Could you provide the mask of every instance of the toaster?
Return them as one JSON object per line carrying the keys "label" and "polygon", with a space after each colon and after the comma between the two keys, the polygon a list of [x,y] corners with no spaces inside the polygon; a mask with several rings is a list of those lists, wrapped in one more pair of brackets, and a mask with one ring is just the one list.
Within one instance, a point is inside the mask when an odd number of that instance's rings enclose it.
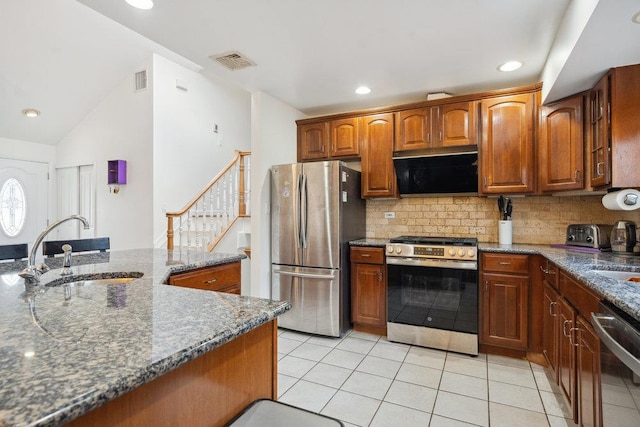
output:
{"label": "toaster", "polygon": [[613,226],[605,224],[572,224],[567,226],[566,237],[566,245],[586,247],[600,249],[611,249],[610,238],[612,227]]}

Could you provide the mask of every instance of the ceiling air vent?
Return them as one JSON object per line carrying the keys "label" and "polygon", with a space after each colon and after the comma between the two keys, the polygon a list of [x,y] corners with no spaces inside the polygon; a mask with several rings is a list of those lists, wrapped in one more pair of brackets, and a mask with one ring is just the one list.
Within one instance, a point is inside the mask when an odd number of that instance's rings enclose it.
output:
{"label": "ceiling air vent", "polygon": [[245,68],[251,66],[255,66],[256,64],[245,56],[236,51],[232,52],[218,55],[213,55],[208,58],[216,61],[231,70],[237,70]]}
{"label": "ceiling air vent", "polygon": [[134,75],[134,82],[135,86],[134,88],[136,92],[138,91],[145,90],[147,87],[147,74],[146,70],[141,70],[143,71],[136,72]]}

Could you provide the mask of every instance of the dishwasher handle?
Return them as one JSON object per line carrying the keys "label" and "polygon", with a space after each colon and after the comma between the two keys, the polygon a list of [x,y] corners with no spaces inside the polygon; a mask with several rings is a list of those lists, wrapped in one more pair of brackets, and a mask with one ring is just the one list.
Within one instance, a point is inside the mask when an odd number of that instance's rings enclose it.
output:
{"label": "dishwasher handle", "polygon": [[606,329],[621,328],[627,329],[632,327],[626,325],[622,320],[615,316],[609,314],[595,313],[591,313],[592,323],[596,333],[606,347],[627,367],[640,377],[640,360],[620,344]]}

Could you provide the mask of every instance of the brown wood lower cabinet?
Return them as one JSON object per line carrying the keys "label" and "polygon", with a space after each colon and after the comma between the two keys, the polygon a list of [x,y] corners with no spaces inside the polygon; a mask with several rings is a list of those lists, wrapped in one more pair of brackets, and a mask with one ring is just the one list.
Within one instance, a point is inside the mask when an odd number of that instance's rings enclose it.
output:
{"label": "brown wood lower cabinet", "polygon": [[528,310],[529,298],[528,255],[523,255],[484,253],[481,256],[480,291],[480,344],[489,345],[512,349],[523,350],[528,349]]}
{"label": "brown wood lower cabinet", "polygon": [[386,310],[387,306],[386,293],[386,268],[383,248],[365,247],[351,247],[351,315],[354,329],[369,332],[373,332],[386,335]]}
{"label": "brown wood lower cabinet", "polygon": [[149,426],[224,426],[253,401],[260,398],[277,399],[277,324],[275,319],[234,339],[115,399],[72,421],[68,426],[117,426],[126,427]]}
{"label": "brown wood lower cabinet", "polygon": [[207,290],[237,294],[241,294],[241,263],[239,261],[207,267],[195,270],[173,274],[169,277],[169,284],[172,285]]}
{"label": "brown wood lower cabinet", "polygon": [[558,317],[558,325],[559,329],[557,377],[558,383],[570,406],[575,422],[582,426],[602,426],[600,370],[600,356],[599,339],[590,325],[588,319],[591,312],[597,312],[599,298],[565,273],[561,271],[559,276]]}

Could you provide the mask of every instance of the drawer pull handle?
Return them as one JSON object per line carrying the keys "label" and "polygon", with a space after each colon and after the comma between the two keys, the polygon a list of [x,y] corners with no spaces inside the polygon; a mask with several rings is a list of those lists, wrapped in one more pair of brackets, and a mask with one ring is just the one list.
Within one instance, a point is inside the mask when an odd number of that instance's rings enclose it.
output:
{"label": "drawer pull handle", "polygon": [[217,282],[217,278],[215,278],[208,280],[204,281],[204,284],[212,284],[216,282]]}
{"label": "drawer pull handle", "polygon": [[559,303],[556,302],[551,302],[549,305],[549,312],[552,317],[556,317],[557,315],[558,314],[554,313],[553,307]]}
{"label": "drawer pull handle", "polygon": [[563,335],[566,337],[570,337],[570,336],[566,329],[567,324],[570,323],[568,324],[572,323],[572,320],[565,320],[563,323],[563,329],[562,327],[563,333]]}
{"label": "drawer pull handle", "polygon": [[511,262],[508,262],[502,261],[498,263],[501,265],[511,265]]}
{"label": "drawer pull handle", "polygon": [[360,255],[362,256],[360,257],[369,257],[372,255],[365,253]]}

